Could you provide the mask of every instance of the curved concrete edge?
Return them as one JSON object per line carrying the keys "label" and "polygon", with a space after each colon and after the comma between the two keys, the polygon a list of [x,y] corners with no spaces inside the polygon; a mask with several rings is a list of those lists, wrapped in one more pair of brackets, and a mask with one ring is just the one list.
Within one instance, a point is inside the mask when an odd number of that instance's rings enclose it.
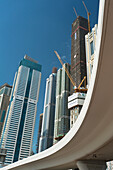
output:
{"label": "curved concrete edge", "polygon": [[93,170],[106,170],[107,166],[106,167],[106,162],[105,161],[101,161],[93,160],[89,161],[85,160],[86,161],[79,161],[77,162],[77,166],[78,166],[80,170],[90,170],[88,169]]}
{"label": "curved concrete edge", "polygon": [[[62,140],[50,148],[40,153],[24,159],[22,160],[9,165],[6,167],[2,168],[3,170],[10,169],[34,169],[50,169],[52,166],[52,169],[55,169],[55,167],[61,166],[67,163],[73,165],[71,164],[76,164],[72,161],[75,159],[76,160],[81,158],[85,156],[89,153],[91,152],[91,150],[83,153],[84,152],[81,152],[78,154],[73,158],[72,159],[73,154],[67,157],[68,152],[67,153],[66,149],[68,150],[68,145],[71,145],[71,141],[75,138],[78,132],[79,132],[84,121],[87,116],[89,107],[92,99],[93,97],[95,82],[97,74],[98,65],[99,59],[102,34],[103,28],[104,10],[105,6],[105,2],[107,2],[107,0],[100,0],[99,16],[98,25],[98,32],[97,37],[96,51],[94,63],[94,67],[93,71],[90,85],[84,105],[78,118],[74,126]],[[56,161],[56,162],[54,161],[55,159]],[[62,156],[62,161],[61,159]],[[66,158],[65,156],[66,154]],[[37,164],[37,168],[36,166]]]}

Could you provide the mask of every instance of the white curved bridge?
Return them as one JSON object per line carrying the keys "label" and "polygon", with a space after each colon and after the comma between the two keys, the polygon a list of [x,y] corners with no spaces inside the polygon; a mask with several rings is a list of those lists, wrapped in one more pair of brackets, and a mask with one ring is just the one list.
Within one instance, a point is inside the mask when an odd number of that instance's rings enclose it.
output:
{"label": "white curved bridge", "polygon": [[79,167],[80,170],[105,170],[105,162],[113,159],[113,0],[100,0],[98,27],[97,42],[93,73],[92,72],[92,77],[90,85],[84,105],[80,114],[74,126],[62,140],[55,145],[45,151],[22,160],[14,163],[2,168],[4,170],[43,170],[64,170]]}

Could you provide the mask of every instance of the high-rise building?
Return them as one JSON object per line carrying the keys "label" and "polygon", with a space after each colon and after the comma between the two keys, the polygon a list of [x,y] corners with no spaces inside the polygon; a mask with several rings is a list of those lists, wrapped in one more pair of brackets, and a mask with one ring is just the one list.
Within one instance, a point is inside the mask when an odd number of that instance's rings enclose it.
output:
{"label": "high-rise building", "polygon": [[36,153],[38,153],[39,147],[39,143],[41,135],[42,123],[43,118],[43,114],[44,113],[40,114],[39,124],[38,133],[37,142],[36,149]]}
{"label": "high-rise building", "polygon": [[[86,73],[86,62],[85,45],[85,36],[88,32],[88,20],[80,16],[78,16],[76,20],[73,22],[72,27],[72,33],[71,38],[72,36],[71,47],[71,74],[72,78],[75,83],[77,87],[79,86],[83,79],[87,74]],[[70,127],[72,127],[76,120],[80,112],[84,102],[86,94],[85,95],[85,90],[83,93],[82,89],[80,92],[73,93],[72,95],[68,97],[68,109],[70,109]],[[81,88],[83,88],[85,87],[84,82],[81,86]],[[73,92],[73,88],[71,88],[71,92]]]}
{"label": "high-rise building", "polygon": [[52,146],[53,145],[54,129],[54,125],[55,109],[56,93],[56,78],[57,68],[53,68],[52,74],[51,74],[48,79],[47,77],[46,84],[45,98],[44,105],[43,117],[42,126],[41,135],[40,139],[39,148],[39,152],[43,151],[48,148]]}
{"label": "high-rise building", "polygon": [[[85,45],[85,36],[88,32],[88,20],[80,16],[78,16],[76,20],[72,23],[72,32],[71,39],[72,37],[71,42],[71,75],[73,80],[76,84],[77,88],[83,79],[85,75],[86,77],[86,62]],[[82,86],[84,86],[83,83]]]}
{"label": "high-rise building", "polygon": [[88,86],[91,78],[92,68],[93,68],[94,56],[96,47],[96,43],[97,29],[97,25],[96,23],[93,29],[92,27],[92,32],[91,32],[86,35],[85,36],[85,40],[86,54],[86,61],[87,65],[86,63],[87,67],[87,80]]}
{"label": "high-rise building", "polygon": [[11,86],[6,83],[0,87],[0,137],[1,135],[2,129],[5,117],[7,109],[9,104],[9,100],[11,92],[12,86]]}
{"label": "high-rise building", "polygon": [[[67,75],[64,69],[64,68],[57,70],[57,76],[56,93],[56,103],[55,114],[55,118],[54,135],[54,144],[58,142],[59,140],[63,138],[70,129],[70,111],[68,109],[68,97],[70,93],[70,80]],[[70,73],[70,65],[66,63],[65,65],[64,63],[64,65]]]}
{"label": "high-rise building", "polygon": [[7,149],[7,154],[5,162],[7,164],[9,164],[19,160],[27,157],[31,155],[30,154],[32,149],[33,131],[34,132],[35,119],[37,110],[37,104],[39,93],[40,84],[41,76],[41,65],[40,65],[34,60],[26,55],[25,55],[24,59],[21,60],[19,67],[15,75],[12,92],[10,100],[10,103],[6,114],[5,121],[2,132],[1,141],[1,147],[2,147]]}

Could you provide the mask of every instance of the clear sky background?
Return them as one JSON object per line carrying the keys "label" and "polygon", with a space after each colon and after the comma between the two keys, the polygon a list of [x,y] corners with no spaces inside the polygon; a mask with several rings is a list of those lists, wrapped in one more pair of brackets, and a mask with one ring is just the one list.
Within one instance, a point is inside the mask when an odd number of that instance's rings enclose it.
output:
{"label": "clear sky background", "polygon": [[[39,119],[39,115],[43,112],[44,96],[45,91],[46,79],[51,74],[53,66],[60,68],[61,66],[55,54],[54,55],[54,50],[57,50],[61,57],[70,63],[71,59],[71,26],[73,22],[76,18],[76,16],[74,12],[73,7],[75,7],[77,14],[86,18],[87,18],[87,14],[81,0],[0,0],[0,85],[7,83],[12,86],[15,73],[18,69],[19,63],[24,56],[26,54],[31,57],[38,61],[42,66],[42,75],[37,113],[36,123],[35,127],[33,145],[33,151],[35,152],[36,147],[38,129]],[[98,22],[98,8],[99,0],[84,0],[85,3],[88,9],[91,14],[90,18],[91,28]]]}

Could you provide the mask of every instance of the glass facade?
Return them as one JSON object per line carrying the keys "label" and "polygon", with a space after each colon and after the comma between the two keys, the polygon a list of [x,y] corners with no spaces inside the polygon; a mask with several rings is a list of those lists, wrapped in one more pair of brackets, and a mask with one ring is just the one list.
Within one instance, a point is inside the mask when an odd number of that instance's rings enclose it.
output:
{"label": "glass facade", "polygon": [[43,114],[44,113],[40,114],[39,126],[38,131],[37,143],[36,147],[37,145],[36,149],[36,153],[38,153],[39,149],[39,143],[41,135],[42,126]]}
{"label": "glass facade", "polygon": [[[69,131],[70,127],[70,111],[68,109],[68,97],[70,93],[70,81],[64,69],[62,68],[63,69],[59,69],[57,73],[57,78],[56,95],[56,103],[55,114],[55,118],[54,135],[54,144],[56,143]],[[70,65],[68,64],[63,65],[66,67],[69,72],[70,72]]]}
{"label": "glass facade", "polygon": [[4,127],[4,129],[2,132],[1,145],[5,147],[7,150],[7,154],[5,162],[7,164],[9,164],[16,161],[27,157],[30,156],[32,144],[35,120],[37,108],[37,104],[39,92],[40,83],[41,75],[41,65],[38,64],[24,58],[20,63],[20,65],[16,74],[13,85],[12,93],[10,101],[9,109],[8,109]]}
{"label": "glass facade", "polygon": [[52,73],[46,81],[46,89],[45,96],[44,109],[43,114],[42,127],[40,140],[39,147],[39,152],[40,152],[52,146],[53,144],[54,127],[54,123],[55,109],[55,103],[56,99],[55,101],[56,95],[56,73]]}
{"label": "glass facade", "polygon": [[4,85],[0,87],[0,137],[1,135],[2,129],[6,114],[7,109],[9,104],[9,100],[11,92],[12,87],[7,84],[4,84]]}

